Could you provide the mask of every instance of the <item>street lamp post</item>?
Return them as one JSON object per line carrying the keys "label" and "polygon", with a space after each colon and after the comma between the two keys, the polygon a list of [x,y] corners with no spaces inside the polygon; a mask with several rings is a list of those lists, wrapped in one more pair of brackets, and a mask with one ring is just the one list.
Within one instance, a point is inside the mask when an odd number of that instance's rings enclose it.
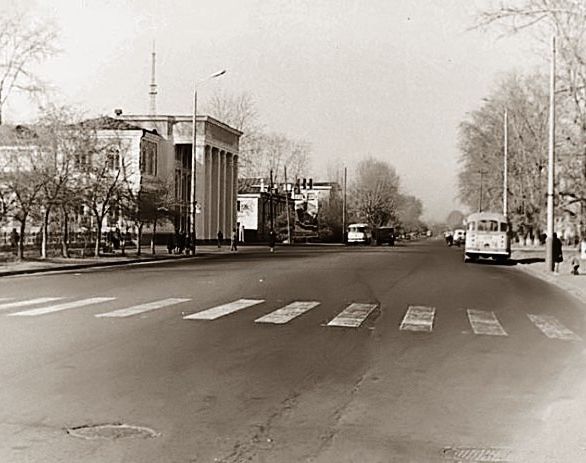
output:
{"label": "street lamp post", "polygon": [[556,54],[555,37],[553,35],[551,45],[551,59],[550,82],[549,120],[549,135],[548,158],[548,172],[547,195],[547,227],[546,250],[546,268],[550,271],[554,271],[555,265],[553,253],[554,214],[554,195],[555,165],[555,74]]}
{"label": "street lamp post", "polygon": [[191,165],[191,175],[190,208],[190,218],[191,224],[190,228],[191,236],[191,250],[194,255],[196,251],[196,207],[197,203],[196,192],[196,132],[197,124],[196,120],[197,114],[197,91],[199,86],[212,79],[220,76],[226,73],[226,70],[221,70],[211,75],[195,84],[194,89],[193,115],[192,126],[192,142]]}

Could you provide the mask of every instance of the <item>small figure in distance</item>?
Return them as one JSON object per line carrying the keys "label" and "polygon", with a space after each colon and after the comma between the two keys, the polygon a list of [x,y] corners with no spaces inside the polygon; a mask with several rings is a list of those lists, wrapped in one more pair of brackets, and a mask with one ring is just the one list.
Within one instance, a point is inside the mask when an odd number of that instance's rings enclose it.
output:
{"label": "small figure in distance", "polygon": [[275,251],[276,235],[275,231],[272,228],[269,233],[269,242],[270,252],[274,252]]}
{"label": "small figure in distance", "polygon": [[580,259],[580,257],[576,255],[574,255],[571,260],[570,263],[572,268],[571,273],[573,275],[579,275]]}
{"label": "small figure in distance", "polygon": [[555,273],[559,273],[559,264],[563,261],[562,242],[554,231],[553,236],[553,244],[552,242],[553,253],[554,269]]}
{"label": "small figure in distance", "polygon": [[230,251],[237,251],[238,236],[236,227],[235,229],[234,227],[231,236],[231,244]]}
{"label": "small figure in distance", "polygon": [[217,233],[217,247],[220,248],[221,248],[222,244],[222,242],[224,238],[223,234],[221,230],[220,229]]}

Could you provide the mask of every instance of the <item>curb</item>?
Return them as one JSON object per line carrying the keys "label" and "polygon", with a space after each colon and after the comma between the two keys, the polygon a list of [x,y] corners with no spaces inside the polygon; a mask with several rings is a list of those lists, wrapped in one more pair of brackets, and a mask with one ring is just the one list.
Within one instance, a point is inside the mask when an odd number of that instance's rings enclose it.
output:
{"label": "curb", "polygon": [[530,264],[522,265],[524,264],[519,264],[514,267],[527,274],[540,279],[568,292],[582,303],[586,305],[586,291],[580,289],[559,279],[556,277],[549,274],[544,273],[538,270],[531,270],[529,267]]}
{"label": "curb", "polygon": [[66,271],[73,270],[78,270],[90,268],[100,268],[118,266],[131,265],[140,263],[167,262],[171,262],[177,260],[183,260],[189,258],[195,258],[206,255],[208,254],[201,253],[194,256],[191,255],[179,256],[171,258],[152,258],[130,259],[123,261],[111,261],[71,264],[57,265],[53,267],[37,268],[26,269],[18,270],[0,271],[0,278],[3,277],[34,274]]}

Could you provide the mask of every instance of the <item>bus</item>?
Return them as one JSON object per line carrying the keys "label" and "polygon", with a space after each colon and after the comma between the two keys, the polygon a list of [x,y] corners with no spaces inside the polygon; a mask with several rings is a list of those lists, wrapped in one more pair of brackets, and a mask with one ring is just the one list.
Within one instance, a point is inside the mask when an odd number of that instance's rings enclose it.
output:
{"label": "bus", "polygon": [[465,222],[466,226],[465,251],[465,261],[475,261],[479,258],[490,258],[500,261],[505,261],[511,256],[510,243],[510,227],[507,219],[505,215],[499,213],[483,212],[479,212],[469,215]]}

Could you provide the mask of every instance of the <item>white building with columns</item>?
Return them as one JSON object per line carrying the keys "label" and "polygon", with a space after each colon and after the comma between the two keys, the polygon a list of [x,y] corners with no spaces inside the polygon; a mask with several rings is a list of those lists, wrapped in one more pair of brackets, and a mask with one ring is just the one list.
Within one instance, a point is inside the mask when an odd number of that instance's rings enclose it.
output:
{"label": "white building with columns", "polygon": [[[232,230],[237,227],[238,157],[241,132],[209,116],[196,116],[196,228],[198,241],[216,240],[218,231],[222,231],[224,237],[229,238]],[[130,115],[118,114],[117,118],[136,126],[155,131],[170,148],[161,151],[174,153],[174,162],[162,164],[170,167],[173,171],[159,172],[159,176],[172,176],[174,183],[177,208],[176,230],[189,232],[190,224],[191,156],[192,158],[193,122],[192,116],[174,115]]]}

